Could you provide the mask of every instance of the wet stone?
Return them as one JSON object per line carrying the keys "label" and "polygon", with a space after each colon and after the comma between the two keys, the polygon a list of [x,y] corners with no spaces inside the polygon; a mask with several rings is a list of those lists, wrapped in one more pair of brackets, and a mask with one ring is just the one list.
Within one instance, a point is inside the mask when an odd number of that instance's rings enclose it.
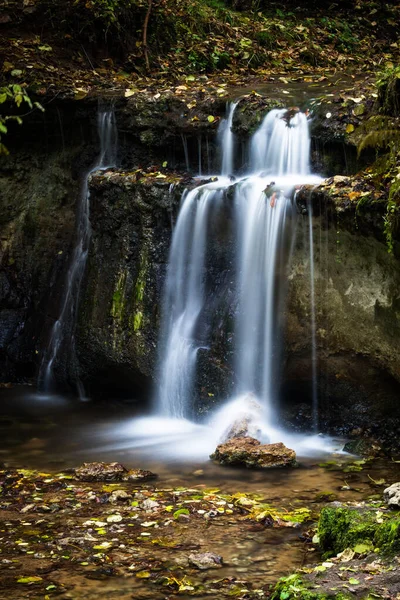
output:
{"label": "wet stone", "polygon": [[112,504],[116,504],[116,503],[125,501],[132,497],[130,496],[132,495],[128,494],[125,490],[117,490],[113,491],[108,501]]}
{"label": "wet stone", "polygon": [[282,443],[266,444],[262,444],[256,439],[248,437],[230,439],[225,443],[218,445],[214,453],[209,457],[225,465],[241,465],[250,468],[271,468],[291,466],[296,466],[296,456],[294,450],[288,448]]}
{"label": "wet stone", "polygon": [[84,463],[82,466],[75,469],[76,478],[82,481],[134,481],[147,479],[155,477],[156,475],[149,471],[138,469],[128,471],[124,466],[117,462],[109,463],[94,462],[92,463]]}
{"label": "wet stone", "polygon": [[400,482],[398,482],[393,484],[384,490],[384,499],[388,506],[395,509],[400,509]]}
{"label": "wet stone", "polygon": [[157,510],[160,506],[159,502],[149,499],[147,499],[142,502],[141,506],[144,510],[148,511],[152,511]]}
{"label": "wet stone", "polygon": [[142,480],[153,479],[157,477],[157,475],[151,472],[151,471],[139,469],[133,469],[135,470],[130,470],[124,475],[122,479],[125,481],[135,481]]}
{"label": "wet stone", "polygon": [[188,558],[191,565],[201,570],[213,569],[221,567],[223,561],[221,556],[215,554],[210,552],[190,554]]}
{"label": "wet stone", "polygon": [[120,464],[116,462],[108,463],[92,462],[94,463],[84,463],[82,466],[75,469],[75,474],[79,480],[86,481],[121,481],[128,471]]}

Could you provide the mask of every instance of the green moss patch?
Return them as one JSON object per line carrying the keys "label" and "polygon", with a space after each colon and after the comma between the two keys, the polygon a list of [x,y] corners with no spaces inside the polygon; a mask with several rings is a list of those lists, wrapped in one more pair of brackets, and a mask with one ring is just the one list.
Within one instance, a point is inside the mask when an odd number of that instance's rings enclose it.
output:
{"label": "green moss patch", "polygon": [[318,533],[321,550],[330,555],[334,555],[348,548],[353,548],[360,544],[365,544],[387,555],[392,555],[400,552],[400,517],[396,516],[378,510],[346,508],[347,507],[333,508],[327,508],[322,509],[318,526]]}

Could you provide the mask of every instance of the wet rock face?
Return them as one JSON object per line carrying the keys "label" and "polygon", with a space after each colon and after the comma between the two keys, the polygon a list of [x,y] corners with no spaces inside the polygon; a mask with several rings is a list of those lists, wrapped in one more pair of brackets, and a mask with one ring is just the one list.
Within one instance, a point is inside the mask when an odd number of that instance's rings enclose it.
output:
{"label": "wet rock face", "polygon": [[159,183],[152,185],[136,184],[133,178],[115,176],[111,172],[94,174],[90,186],[92,237],[85,278],[82,286],[79,318],[76,337],[78,354],[82,378],[94,395],[99,395],[103,392],[110,395],[125,387],[129,389],[144,387],[154,374],[158,331],[160,323],[162,290],[165,279],[172,229],[180,196],[179,192],[169,193],[169,184]]}
{"label": "wet rock face", "polygon": [[62,273],[67,264],[75,227],[74,203],[79,187],[79,181],[72,172],[71,166],[80,150],[76,147],[62,154],[55,150],[53,154],[33,153],[11,149],[10,156],[1,158],[0,175],[0,228],[1,232],[0,253],[0,380],[18,379],[34,375],[37,358],[36,350],[41,347],[40,337],[47,330],[53,316],[53,310],[58,310],[59,293],[62,282]]}
{"label": "wet rock face", "polygon": [[[383,220],[378,203],[374,213],[370,208],[365,214],[357,215],[355,206],[344,191],[335,204],[328,196],[315,195],[313,215],[315,309],[317,357],[317,381],[321,429],[349,436],[355,428],[361,428],[363,435],[383,441],[385,446],[396,445],[394,422],[399,416],[400,349],[398,343],[400,320],[398,293],[400,282],[400,272],[398,260],[388,253],[386,245],[379,239]],[[308,238],[309,232],[308,216],[300,216],[289,274],[286,320],[285,348],[286,362],[283,375],[284,387],[283,394],[293,409],[288,420],[296,419],[300,427],[311,423],[311,413],[303,410],[302,401],[311,395],[311,305],[310,268]]]}
{"label": "wet rock face", "polygon": [[237,465],[245,466],[249,468],[271,468],[278,467],[295,466],[296,462],[296,456],[294,450],[287,448],[283,443],[267,444],[263,445],[256,439],[249,437],[243,437],[241,438],[234,438],[218,446],[215,451],[210,457],[224,465]]}

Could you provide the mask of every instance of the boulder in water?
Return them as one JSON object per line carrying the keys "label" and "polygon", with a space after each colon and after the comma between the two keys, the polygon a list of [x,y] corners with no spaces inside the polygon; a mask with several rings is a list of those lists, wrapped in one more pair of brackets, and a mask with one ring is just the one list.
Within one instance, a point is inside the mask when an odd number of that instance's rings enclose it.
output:
{"label": "boulder in water", "polygon": [[250,437],[232,438],[224,443],[218,445],[215,451],[210,457],[224,465],[237,465],[245,466],[249,468],[269,468],[278,467],[295,466],[296,462],[296,455],[294,450],[287,448],[283,443],[265,444],[261,444],[257,439]]}
{"label": "boulder in water", "polygon": [[82,481],[135,481],[139,479],[148,479],[156,476],[152,472],[139,469],[131,470],[128,471],[124,466],[117,462],[109,463],[94,462],[90,463],[85,463],[81,466],[75,469],[76,478]]}

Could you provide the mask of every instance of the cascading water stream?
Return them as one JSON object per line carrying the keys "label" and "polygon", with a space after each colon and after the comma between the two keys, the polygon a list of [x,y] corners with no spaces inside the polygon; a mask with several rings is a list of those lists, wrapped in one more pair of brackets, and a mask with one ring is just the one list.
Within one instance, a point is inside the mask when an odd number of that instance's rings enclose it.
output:
{"label": "cascading water stream", "polygon": [[204,273],[209,212],[215,201],[217,201],[218,191],[211,186],[202,186],[183,194],[181,208],[175,228],[171,247],[167,277],[163,312],[164,320],[162,335],[164,342],[160,357],[159,381],[157,405],[158,412],[165,416],[181,418],[190,416],[190,404],[197,353],[202,344],[196,332],[204,301]]}
{"label": "cascading water stream", "polygon": [[[216,443],[237,418],[250,418],[253,431],[261,431],[262,438],[285,442],[288,434],[278,429],[275,411],[279,370],[280,307],[286,288],[286,269],[294,235],[292,201],[293,192],[297,185],[319,182],[321,178],[310,175],[309,160],[310,140],[306,115],[292,110],[274,110],[269,113],[252,139],[250,153],[250,174],[239,179],[233,184],[230,177],[234,162],[234,137],[232,127],[235,103],[228,107],[226,119],[221,123],[218,136],[223,150],[221,177],[184,194],[172,241],[164,296],[163,325],[160,337],[159,372],[156,399],[156,414],[162,419],[157,423],[153,420],[151,426],[165,435],[167,431],[179,436],[184,431],[202,431],[209,443]],[[206,316],[207,290],[204,282],[207,263],[207,240],[213,215],[210,208],[216,207],[234,185],[234,214],[236,222],[236,282],[238,303],[235,328],[235,347],[236,397],[224,405],[210,421],[211,429],[181,420],[192,417],[192,401],[198,349],[208,347],[204,334],[207,329]]]}
{"label": "cascading water stream", "polygon": [[234,148],[235,142],[234,135],[232,130],[233,118],[236,107],[239,101],[237,101],[227,105],[227,117],[221,122],[218,133],[220,146],[222,149],[222,154],[221,175],[228,176],[233,174],[234,162]]}
{"label": "cascading water stream", "polygon": [[[53,369],[61,351],[70,350],[70,361],[75,359],[75,347],[74,332],[76,321],[76,310],[79,299],[80,288],[86,264],[91,234],[91,229],[89,217],[90,211],[90,196],[88,185],[90,175],[97,170],[109,168],[116,165],[117,134],[114,111],[98,111],[98,132],[100,143],[100,152],[95,164],[86,174],[83,181],[77,213],[77,224],[76,241],[66,279],[64,294],[62,301],[60,314],[51,331],[49,342],[42,360],[38,381],[38,388],[45,392],[50,392],[55,386]],[[76,383],[80,397],[84,397],[84,391],[79,378]]]}
{"label": "cascading water stream", "polygon": [[291,197],[294,186],[309,179],[309,138],[307,117],[302,113],[276,109],[268,113],[260,127],[253,137],[250,150],[250,171],[259,175],[250,175],[236,186],[235,202],[237,215],[239,309],[236,330],[236,366],[238,395],[245,397],[251,394],[258,398],[264,410],[264,418],[271,426],[276,420],[274,406],[279,360],[278,318],[280,287],[285,286],[284,273],[278,273],[278,267],[284,270],[284,262],[281,255],[284,235],[293,235],[292,220],[286,219],[291,213]]}
{"label": "cascading water stream", "polygon": [[250,178],[237,186],[235,202],[237,215],[238,239],[238,277],[239,307],[236,326],[236,370],[238,383],[237,390],[239,395],[254,394],[262,400],[265,411],[265,416],[268,421],[272,421],[272,407],[274,371],[274,340],[276,331],[278,290],[275,279],[279,258],[278,252],[280,248],[290,201],[281,191],[271,191],[270,196],[265,193],[266,181],[260,178]]}
{"label": "cascading water stream", "polygon": [[291,116],[291,110],[279,109],[274,109],[267,114],[261,125],[252,138],[250,153],[250,165],[252,173],[262,172],[276,176],[285,176],[292,175],[296,177],[295,183],[299,184],[303,182],[302,178],[310,172],[309,165],[310,143],[308,121],[305,113],[297,112]]}

